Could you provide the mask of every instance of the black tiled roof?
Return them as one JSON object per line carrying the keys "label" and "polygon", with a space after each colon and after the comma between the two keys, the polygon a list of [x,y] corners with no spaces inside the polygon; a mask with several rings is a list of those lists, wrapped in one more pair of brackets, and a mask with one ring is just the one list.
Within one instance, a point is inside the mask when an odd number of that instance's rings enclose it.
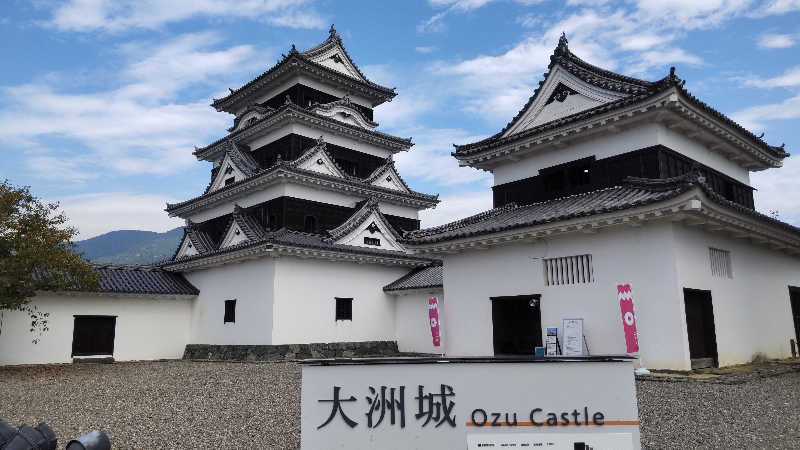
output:
{"label": "black tiled roof", "polygon": [[407,149],[413,145],[411,137],[405,138],[392,135],[375,130],[371,130],[319,114],[313,111],[314,107],[307,108],[293,103],[289,101],[277,109],[272,109],[267,112],[250,126],[234,131],[223,137],[202,148],[198,148],[193,151],[194,155],[200,157],[216,146],[225,141],[234,140],[242,133],[260,123],[281,115],[289,117],[293,114],[303,114],[314,120],[319,120],[360,133],[373,136],[393,143],[399,146],[403,146]]}
{"label": "black tiled roof", "polygon": [[200,291],[178,273],[169,272],[154,266],[101,265],[94,265],[98,276],[99,286],[98,292],[105,293],[145,294],[168,295],[198,295]]}
{"label": "black tiled roof", "polygon": [[443,285],[443,267],[441,263],[437,263],[421,268],[415,269],[397,280],[385,286],[383,290],[387,292],[431,288],[441,288]]}
{"label": "black tiled roof", "polygon": [[[363,179],[352,176],[347,176],[342,178],[318,172],[302,169],[298,167],[296,161],[277,160],[271,167],[256,171],[253,175],[225,186],[213,191],[206,190],[203,194],[184,201],[172,204],[168,203],[165,210],[169,212],[179,208],[183,207],[207,197],[213,196],[236,188],[257,178],[272,175],[282,170],[332,181],[340,182],[374,191],[382,192],[414,199],[435,204],[439,203],[438,194],[427,194],[411,190],[407,193],[391,189],[373,185]],[[301,157],[308,154],[307,150]]]}
{"label": "black tiled roof", "polygon": [[[685,81],[675,75],[674,67],[670,69],[670,74],[660,80],[654,81],[647,81],[615,73],[595,66],[581,59],[569,50],[566,37],[562,34],[543,79],[526,104],[510,122],[498,133],[480,141],[462,145],[455,145],[454,156],[458,157],[472,154],[529,136],[533,135],[590,117],[602,113],[618,109],[652,97],[674,87],[692,104],[743,134],[753,143],[775,157],[784,158],[790,155],[784,151],[784,146],[772,146],[722,113],[701,101],[684,88]],[[557,64],[582,80],[595,86],[629,95],[620,99],[605,104],[545,123],[527,130],[504,137],[503,134],[520,119],[537,97],[548,76]]]}
{"label": "black tiled roof", "polygon": [[[329,77],[350,80],[358,86],[363,86],[363,90],[370,93],[384,101],[390,100],[396,96],[395,89],[382,86],[367,79],[352,60],[344,47],[338,34],[332,29],[329,38],[314,48],[299,53],[293,44],[289,53],[282,56],[278,63],[254,79],[237,89],[230,89],[230,94],[220,99],[213,99],[212,106],[220,110],[254,92],[262,86],[271,81],[273,75],[279,76],[283,70],[296,70],[306,66],[325,74]],[[332,45],[338,45],[364,80],[361,80],[327,67],[311,60],[313,56],[324,48],[327,48]]]}
{"label": "black tiled roof", "polygon": [[524,206],[518,206],[512,203],[454,222],[431,228],[407,232],[401,242],[412,245],[421,245],[458,239],[555,222],[633,208],[673,198],[695,187],[700,188],[715,203],[800,236],[800,229],[762,214],[726,199],[714,191],[699,173],[694,172],[668,179],[648,179],[628,177],[623,185]]}

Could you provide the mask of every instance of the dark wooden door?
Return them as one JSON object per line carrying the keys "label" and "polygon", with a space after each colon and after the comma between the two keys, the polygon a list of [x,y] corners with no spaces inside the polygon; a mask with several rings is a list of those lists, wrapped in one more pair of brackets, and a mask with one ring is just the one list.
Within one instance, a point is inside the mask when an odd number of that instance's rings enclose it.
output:
{"label": "dark wooden door", "polygon": [[538,295],[526,295],[522,296],[500,297],[491,297],[492,303],[493,337],[494,351],[496,355],[534,354],[535,348],[542,345],[541,315]]}
{"label": "dark wooden door", "polygon": [[791,309],[792,313],[795,332],[795,339],[796,345],[800,346],[800,287],[790,287],[790,299]]}
{"label": "dark wooden door", "polygon": [[704,360],[709,359],[715,367],[718,363],[716,337],[711,292],[707,291],[690,289],[684,289],[684,295],[688,337],[691,360]]}
{"label": "dark wooden door", "polygon": [[107,355],[113,355],[114,345],[116,316],[75,316],[73,337],[72,356]]}

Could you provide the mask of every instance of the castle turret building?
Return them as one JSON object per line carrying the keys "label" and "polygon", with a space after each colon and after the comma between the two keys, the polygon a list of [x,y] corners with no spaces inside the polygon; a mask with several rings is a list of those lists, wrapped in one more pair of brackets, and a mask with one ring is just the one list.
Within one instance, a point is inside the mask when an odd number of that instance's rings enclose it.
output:
{"label": "castle turret building", "polygon": [[[584,353],[617,354],[632,350],[646,367],[675,369],[743,363],[760,354],[778,358],[791,355],[791,340],[800,338],[800,322],[792,323],[800,308],[800,229],[755,211],[749,173],[779,167],[788,155],[782,146],[771,145],[690,94],[673,69],[661,80],[645,81],[595,67],[571,52],[562,34],[543,80],[520,112],[499,133],[478,142],[456,146],[453,155],[460,164],[492,172],[494,209],[440,227],[408,232],[403,242],[418,255],[442,257],[443,265],[445,349],[448,354],[471,355],[530,353],[532,348],[544,345],[546,329],[558,328],[559,342],[564,343],[564,319],[582,319],[585,342],[574,349]],[[632,286],[636,318],[620,310],[626,285]],[[638,331],[638,348],[627,346],[625,332],[635,326]]]}

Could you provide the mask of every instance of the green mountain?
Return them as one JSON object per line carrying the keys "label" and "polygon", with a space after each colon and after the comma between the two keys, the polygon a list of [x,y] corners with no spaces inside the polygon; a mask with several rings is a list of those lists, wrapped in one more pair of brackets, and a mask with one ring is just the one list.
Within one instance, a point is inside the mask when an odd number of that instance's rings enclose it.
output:
{"label": "green mountain", "polygon": [[183,228],[179,227],[163,233],[135,230],[122,230],[114,231],[81,241],[76,242],[78,251],[83,253],[86,258],[96,263],[131,264],[147,264],[163,260],[172,256],[183,235]]}

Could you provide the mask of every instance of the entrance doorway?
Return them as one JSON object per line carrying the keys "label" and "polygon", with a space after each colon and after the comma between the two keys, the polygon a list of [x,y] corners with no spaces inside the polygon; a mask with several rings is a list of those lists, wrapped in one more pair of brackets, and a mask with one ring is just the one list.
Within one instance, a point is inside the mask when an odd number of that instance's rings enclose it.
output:
{"label": "entrance doorway", "polygon": [[537,346],[542,346],[540,295],[523,295],[517,296],[492,297],[493,342],[495,355],[533,355]]}
{"label": "entrance doorway", "polygon": [[795,332],[795,342],[797,346],[800,346],[800,287],[789,286],[790,296],[790,301],[793,320]]}
{"label": "entrance doorway", "polygon": [[711,292],[703,290],[684,289],[684,296],[688,339],[692,369],[711,367],[716,367],[718,363],[717,345]]}
{"label": "entrance doorway", "polygon": [[113,355],[114,347],[115,330],[116,316],[74,316],[74,326],[72,350],[72,356],[76,356]]}

